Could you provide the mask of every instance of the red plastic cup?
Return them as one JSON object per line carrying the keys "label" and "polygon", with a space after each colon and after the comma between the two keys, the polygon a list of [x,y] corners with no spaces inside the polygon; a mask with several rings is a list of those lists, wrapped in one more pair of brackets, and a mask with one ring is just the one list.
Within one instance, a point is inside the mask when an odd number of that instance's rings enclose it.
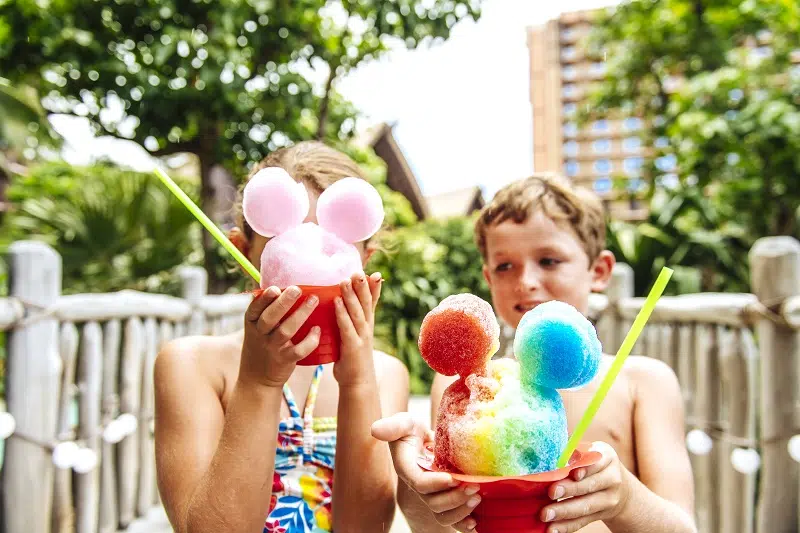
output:
{"label": "red plastic cup", "polygon": [[[581,445],[573,454],[566,467],[551,471],[523,476],[473,476],[451,473],[452,477],[461,482],[478,485],[481,502],[473,511],[471,515],[476,522],[476,530],[480,533],[545,533],[548,524],[540,520],[541,510],[552,501],[547,494],[548,489],[554,482],[567,478],[574,469],[591,465],[600,460],[602,456],[599,452],[588,451],[588,445]],[[432,444],[426,451],[426,455],[419,458],[418,463],[422,468],[431,471],[437,471],[433,467],[433,449]]]}
{"label": "red plastic cup", "polygon": [[[340,285],[324,286],[314,286],[298,285],[302,292],[296,303],[284,316],[279,323],[281,323],[286,319],[313,294],[317,295],[319,302],[314,310],[291,340],[296,344],[302,341],[308,334],[313,326],[320,326],[320,340],[316,349],[296,364],[303,366],[313,366],[336,362],[340,357],[340,331],[336,320],[334,298],[341,295]],[[259,297],[264,289],[258,289],[253,292],[255,298]]]}

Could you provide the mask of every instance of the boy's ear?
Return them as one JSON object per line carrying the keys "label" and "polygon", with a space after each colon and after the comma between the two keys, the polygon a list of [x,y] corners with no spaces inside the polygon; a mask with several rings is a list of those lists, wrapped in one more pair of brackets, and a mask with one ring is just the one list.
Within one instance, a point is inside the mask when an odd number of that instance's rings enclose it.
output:
{"label": "boy's ear", "polygon": [[594,261],[590,269],[592,277],[591,288],[591,292],[603,292],[607,287],[611,278],[612,272],[616,262],[614,254],[608,250],[603,250]]}
{"label": "boy's ear", "polygon": [[376,248],[368,246],[366,246],[363,253],[362,254],[362,267],[365,268],[373,254],[375,253],[376,249]]}
{"label": "boy's ear", "polygon": [[482,271],[484,278],[489,286],[490,288],[491,286],[491,280],[490,278],[488,266],[485,264],[483,264],[482,269]]}

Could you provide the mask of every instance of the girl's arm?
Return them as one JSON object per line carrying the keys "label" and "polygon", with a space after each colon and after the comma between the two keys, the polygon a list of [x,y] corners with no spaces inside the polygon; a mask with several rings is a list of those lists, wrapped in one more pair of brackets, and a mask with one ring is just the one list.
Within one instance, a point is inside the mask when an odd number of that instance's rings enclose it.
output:
{"label": "girl's arm", "polygon": [[319,332],[314,330],[295,347],[290,340],[317,304],[309,298],[310,304],[301,306],[278,327],[278,322],[300,296],[290,288],[282,293],[273,287],[251,303],[245,317],[245,333],[238,377],[227,409],[224,414],[218,392],[224,384],[214,382],[219,373],[204,367],[202,354],[208,351],[209,340],[180,339],[167,345],[157,358],[154,371],[156,416],[155,444],[159,490],[172,525],[177,533],[198,533],[228,531],[259,531],[263,529],[271,495],[282,387],[294,369],[297,361],[312,351],[319,343]]}
{"label": "girl's arm", "polygon": [[337,414],[337,439],[332,508],[333,528],[337,533],[359,533],[367,531],[388,531],[392,523],[395,507],[396,476],[393,469],[388,445],[373,438],[370,432],[371,424],[381,418],[383,409],[390,413],[406,409],[408,400],[408,376],[404,366],[398,361],[388,357],[382,358],[380,383],[376,376],[372,340],[374,309],[380,293],[380,278],[377,274],[368,278],[362,274],[342,283],[342,301],[337,302],[337,317],[342,337],[341,360],[334,365],[334,374],[339,384],[339,400]]}

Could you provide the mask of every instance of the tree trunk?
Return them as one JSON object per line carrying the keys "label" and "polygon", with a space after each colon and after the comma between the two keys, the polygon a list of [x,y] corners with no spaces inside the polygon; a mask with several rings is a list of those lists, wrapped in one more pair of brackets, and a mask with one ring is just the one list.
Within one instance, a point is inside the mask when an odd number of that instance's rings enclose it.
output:
{"label": "tree trunk", "polygon": [[[202,233],[202,243],[204,254],[204,267],[208,273],[208,289],[210,294],[217,294],[224,293],[227,288],[224,280],[218,274],[221,267],[216,251],[216,242],[210,233],[204,229]],[[204,148],[198,154],[201,180],[200,199],[200,208],[208,215],[208,209],[213,203],[216,192],[211,182],[211,169],[214,163],[211,150],[204,149],[210,143],[213,147],[214,139],[203,139]]]}
{"label": "tree trunk", "polygon": [[328,118],[330,101],[330,97],[332,89],[332,85],[335,78],[337,65],[333,63],[330,65],[331,71],[329,77],[326,83],[325,93],[321,102],[318,123],[318,128],[316,138],[320,141],[324,140],[325,134],[325,130]]}

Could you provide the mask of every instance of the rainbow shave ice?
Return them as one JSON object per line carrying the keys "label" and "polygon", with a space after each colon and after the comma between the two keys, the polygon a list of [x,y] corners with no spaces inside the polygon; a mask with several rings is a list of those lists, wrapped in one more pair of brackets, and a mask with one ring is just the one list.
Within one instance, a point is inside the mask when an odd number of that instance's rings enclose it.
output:
{"label": "rainbow shave ice", "polygon": [[602,350],[593,325],[571,305],[555,301],[542,304],[524,315],[517,329],[514,344],[515,359],[490,360],[499,345],[499,327],[490,304],[473,295],[461,294],[446,298],[424,318],[420,333],[419,344],[422,356],[433,369],[446,375],[458,375],[459,379],[448,387],[443,396],[436,425],[434,468],[456,473],[493,476],[517,476],[553,470],[567,443],[568,436],[565,409],[557,389],[581,387],[593,379],[598,370]]}

